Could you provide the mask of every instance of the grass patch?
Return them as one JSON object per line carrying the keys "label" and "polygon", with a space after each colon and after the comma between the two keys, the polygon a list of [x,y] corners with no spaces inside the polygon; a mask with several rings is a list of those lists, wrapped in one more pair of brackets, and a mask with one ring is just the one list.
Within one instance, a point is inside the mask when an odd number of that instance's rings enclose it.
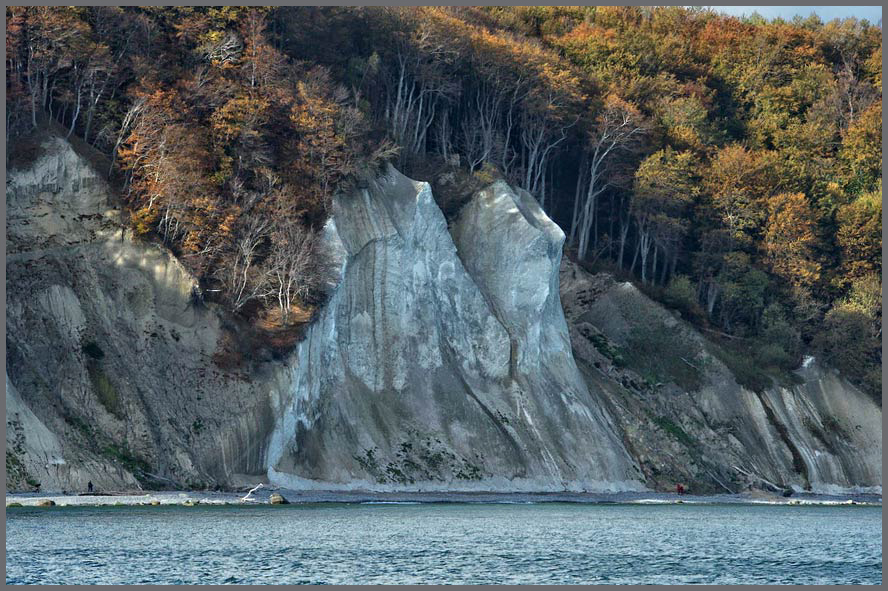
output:
{"label": "grass patch", "polygon": [[826,433],[813,419],[808,416],[804,416],[802,422],[803,424],[808,431],[828,449],[832,452],[832,445]]}
{"label": "grass patch", "polygon": [[710,341],[710,351],[730,370],[738,384],[756,393],[760,393],[776,384],[786,387],[796,386],[803,382],[802,378],[793,372],[765,363],[759,355],[760,344],[755,341],[725,340],[717,342]]}
{"label": "grass patch", "polygon": [[32,488],[39,488],[41,483],[32,477],[29,473],[19,457],[10,450],[6,450],[6,468],[7,484],[17,481],[23,482]]}
{"label": "grass patch", "polygon": [[653,419],[654,423],[661,429],[687,447],[692,448],[696,447],[696,440],[689,435],[679,426],[666,417],[660,416]]}
{"label": "grass patch", "polygon": [[94,434],[92,428],[84,421],[79,417],[69,414],[63,414],[63,420],[78,431],[84,436],[88,438],[92,438]]}
{"label": "grass patch", "polygon": [[379,482],[384,482],[384,478],[380,474],[379,464],[375,454],[377,448],[366,448],[363,454],[355,455],[353,457],[364,470],[375,478]]}
{"label": "grass patch", "polygon": [[455,472],[455,478],[461,480],[482,480],[482,473],[480,467],[467,460],[463,459],[463,465]]}
{"label": "grass patch", "polygon": [[[418,481],[432,480],[443,481],[447,478],[445,474],[448,470],[455,480],[477,481],[483,479],[483,472],[479,464],[459,456],[442,446],[442,441],[432,436],[422,436],[416,431],[411,429],[407,431],[414,441],[403,440],[397,449],[395,459],[388,462],[383,466],[375,448],[363,450],[361,454],[353,456],[362,468],[380,483],[413,484]],[[475,457],[479,462],[483,462],[482,456],[476,453]]]}
{"label": "grass patch", "polygon": [[614,346],[606,336],[598,332],[595,332],[588,335],[589,340],[594,347],[617,367],[622,368],[626,366],[626,361],[620,352],[618,347]]}
{"label": "grass patch", "polygon": [[697,391],[703,384],[703,375],[693,360],[698,356],[696,348],[678,327],[669,329],[659,324],[655,326],[634,326],[630,332],[626,346],[618,349],[619,357],[625,360],[625,365],[652,383],[674,383],[686,391]]}
{"label": "grass patch", "polygon": [[97,363],[88,363],[87,368],[95,392],[100,402],[108,412],[119,418],[123,417],[123,411],[119,395],[117,391],[106,374]]}
{"label": "grass patch", "polygon": [[740,344],[729,345],[725,343],[712,346],[712,353],[730,370],[738,384],[756,393],[760,393],[774,384],[773,379],[763,371],[762,367],[755,363],[754,357],[748,349]]}
{"label": "grass patch", "polygon": [[823,428],[829,433],[831,433],[840,438],[846,440],[850,439],[849,434],[834,416],[827,416],[822,419]]}
{"label": "grass patch", "polygon": [[139,479],[145,474],[150,471],[150,467],[148,463],[134,454],[127,448],[123,446],[112,443],[103,448],[102,453],[107,457],[117,462]]}

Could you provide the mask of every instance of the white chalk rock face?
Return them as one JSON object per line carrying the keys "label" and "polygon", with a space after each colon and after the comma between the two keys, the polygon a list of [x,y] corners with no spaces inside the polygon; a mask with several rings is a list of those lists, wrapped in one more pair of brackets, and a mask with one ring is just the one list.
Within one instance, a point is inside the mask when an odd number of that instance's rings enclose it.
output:
{"label": "white chalk rock face", "polygon": [[325,231],[330,251],[337,255],[341,274],[339,287],[291,361],[293,383],[289,395],[278,399],[278,421],[268,449],[269,480],[285,486],[327,488],[490,490],[609,490],[639,488],[638,471],[609,422],[582,381],[572,357],[557,287],[563,235],[528,195],[517,195],[501,183],[475,196],[451,234],[427,183],[412,181],[391,168],[372,187],[334,201],[334,218]]}

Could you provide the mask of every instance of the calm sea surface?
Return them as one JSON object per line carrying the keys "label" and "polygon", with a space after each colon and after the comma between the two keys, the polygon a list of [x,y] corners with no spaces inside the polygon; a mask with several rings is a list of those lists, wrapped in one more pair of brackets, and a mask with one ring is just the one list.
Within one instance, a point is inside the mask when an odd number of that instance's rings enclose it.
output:
{"label": "calm sea surface", "polygon": [[711,505],[596,505],[544,503],[540,504],[316,504],[281,506],[113,507],[99,508],[7,509],[6,582],[56,584],[180,583],[793,583],[882,583],[882,507]]}

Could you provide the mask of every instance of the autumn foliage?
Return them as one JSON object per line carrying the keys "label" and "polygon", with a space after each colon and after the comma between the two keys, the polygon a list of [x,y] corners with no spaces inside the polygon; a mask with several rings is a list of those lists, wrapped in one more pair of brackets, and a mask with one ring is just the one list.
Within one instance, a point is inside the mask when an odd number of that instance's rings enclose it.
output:
{"label": "autumn foliage", "polygon": [[[881,27],[857,20],[733,18],[699,8],[663,7],[181,7],[11,7],[7,9],[7,139],[25,135],[47,115],[107,155],[125,180],[124,192],[136,233],[165,242],[233,312],[285,325],[303,317],[318,299],[325,258],[316,235],[327,219],[332,196],[373,176],[383,161],[393,161],[409,175],[463,192],[500,176],[532,193],[567,233],[568,252],[580,261],[637,279],[651,294],[686,310],[694,321],[737,342],[749,342],[758,363],[791,370],[808,350],[820,351],[846,374],[875,392],[881,359],[876,321],[881,319]],[[852,349],[848,341],[863,328],[870,332]],[[444,210],[452,214],[465,197],[457,195]]]}

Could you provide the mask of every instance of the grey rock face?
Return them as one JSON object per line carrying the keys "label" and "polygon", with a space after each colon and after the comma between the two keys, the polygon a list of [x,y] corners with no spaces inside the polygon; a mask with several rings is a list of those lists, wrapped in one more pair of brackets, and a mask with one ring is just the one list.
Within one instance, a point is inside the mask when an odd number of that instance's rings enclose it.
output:
{"label": "grey rock face", "polygon": [[[449,229],[426,183],[414,182],[392,169],[367,190],[338,198],[324,236],[336,266],[332,298],[290,358],[223,372],[213,360],[224,334],[219,310],[192,300],[193,279],[169,251],[130,238],[103,180],[62,138],[48,138],[32,167],[9,172],[7,190],[7,484],[10,490],[83,490],[89,480],[100,490],[137,488],[150,470],[153,485],[184,487],[252,485],[263,478],[288,487],[510,491],[672,489],[681,481],[695,492],[720,492],[764,485],[831,492],[852,488],[881,491],[881,408],[854,387],[812,360],[799,370],[797,384],[756,393],[741,387],[706,338],[632,287],[604,275],[589,275],[560,257],[565,236],[528,195],[499,182],[474,196]],[[668,361],[672,377],[656,375]]]}
{"label": "grey rock face", "polygon": [[7,449],[13,452],[20,476],[11,488],[29,490],[38,481],[43,490],[85,490],[90,479],[99,490],[138,488],[134,474],[147,465],[156,485],[191,487],[236,483],[237,474],[253,474],[251,481],[264,475],[264,446],[273,421],[267,391],[274,386],[274,368],[261,369],[250,381],[218,369],[212,361],[221,334],[218,313],[191,301],[194,280],[171,254],[158,246],[131,240],[109,200],[110,190],[92,167],[63,140],[54,136],[45,140],[40,157],[26,170],[10,170],[7,189]]}
{"label": "grey rock face", "polygon": [[[617,419],[629,447],[645,473],[647,483],[651,488],[674,489],[676,482],[691,483],[693,491],[736,492],[751,486],[758,488],[789,488],[829,493],[851,490],[881,492],[882,476],[881,409],[871,398],[809,357],[797,372],[797,385],[771,387],[758,394],[741,386],[715,353],[713,345],[683,321],[654,302],[629,283],[616,282],[609,274],[590,275],[571,262],[563,263],[561,277],[562,296],[576,358],[591,388],[601,393],[606,406]],[[617,359],[618,352],[636,350],[643,339],[658,362],[640,364],[666,374],[671,362],[673,377],[682,376],[696,385],[682,387],[658,374],[661,384],[641,376],[638,359]],[[687,371],[697,376],[689,380]]]}
{"label": "grey rock face", "polygon": [[607,418],[600,412],[573,363],[558,297],[557,278],[563,235],[527,196],[517,196],[503,183],[477,195],[454,229],[455,243],[426,183],[413,182],[391,168],[372,188],[335,200],[330,249],[344,254],[341,283],[292,361],[293,385],[290,396],[279,400],[279,421],[268,450],[270,481],[292,487],[355,487],[384,488],[538,490],[638,488],[638,473]]}

